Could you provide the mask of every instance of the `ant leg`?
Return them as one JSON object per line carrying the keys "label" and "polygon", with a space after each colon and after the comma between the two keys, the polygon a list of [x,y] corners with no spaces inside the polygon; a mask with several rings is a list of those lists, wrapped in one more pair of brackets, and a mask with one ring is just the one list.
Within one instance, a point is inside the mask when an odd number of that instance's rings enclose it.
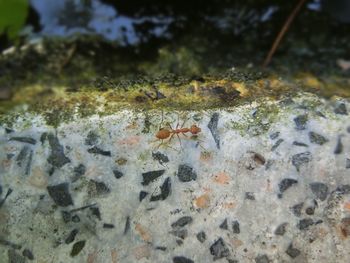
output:
{"label": "ant leg", "polygon": [[175,134],[176,133],[172,133],[168,141],[169,144],[170,142]]}
{"label": "ant leg", "polygon": [[176,134],[178,139],[179,139],[181,149],[183,149],[181,140],[179,135],[177,134]]}

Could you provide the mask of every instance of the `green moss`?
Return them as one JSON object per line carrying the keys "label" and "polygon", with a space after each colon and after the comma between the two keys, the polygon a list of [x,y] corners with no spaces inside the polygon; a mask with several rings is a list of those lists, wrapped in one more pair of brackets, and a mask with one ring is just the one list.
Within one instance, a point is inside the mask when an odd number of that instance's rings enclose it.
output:
{"label": "green moss", "polygon": [[233,121],[227,124],[228,128],[234,129],[238,131],[242,136],[246,135],[255,136],[262,134],[268,131],[270,127],[278,118],[279,109],[277,104],[266,102],[262,102],[256,109],[250,110],[246,109],[242,114],[242,118],[237,121]]}

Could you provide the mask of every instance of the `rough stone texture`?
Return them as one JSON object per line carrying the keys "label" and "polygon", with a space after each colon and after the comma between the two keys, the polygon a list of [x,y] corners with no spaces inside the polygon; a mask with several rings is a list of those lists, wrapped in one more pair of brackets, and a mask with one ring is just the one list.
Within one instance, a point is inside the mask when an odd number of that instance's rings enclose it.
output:
{"label": "rough stone texture", "polygon": [[[253,102],[235,108],[194,112],[163,111],[163,117],[159,110],[145,112],[122,110],[109,116],[94,116],[59,125],[56,129],[46,125],[41,116],[28,115],[15,121],[9,134],[7,124],[0,124],[0,262],[40,262],[214,262],[308,262],[312,263],[331,262],[350,262],[350,178],[349,174],[350,120],[343,109],[349,109],[349,103],[342,99],[343,106],[335,110],[334,104],[310,94],[304,93],[282,102],[276,101]],[[189,128],[193,123],[203,130],[194,137],[180,135],[181,143],[175,138],[162,144],[155,137],[162,120],[174,127],[179,122]],[[274,115],[264,120],[254,118],[254,113],[267,107],[275,107]],[[340,135],[342,147],[338,148]]]}

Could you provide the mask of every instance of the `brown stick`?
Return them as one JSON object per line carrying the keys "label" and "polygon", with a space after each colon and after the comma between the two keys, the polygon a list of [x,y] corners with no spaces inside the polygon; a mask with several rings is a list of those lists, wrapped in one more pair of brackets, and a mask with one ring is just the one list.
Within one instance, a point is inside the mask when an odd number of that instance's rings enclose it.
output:
{"label": "brown stick", "polygon": [[290,26],[290,25],[299,11],[306,1],[307,0],[299,0],[298,4],[296,6],[288,17],[282,28],[276,38],[267,56],[264,61],[263,66],[264,67],[268,66],[283,37]]}

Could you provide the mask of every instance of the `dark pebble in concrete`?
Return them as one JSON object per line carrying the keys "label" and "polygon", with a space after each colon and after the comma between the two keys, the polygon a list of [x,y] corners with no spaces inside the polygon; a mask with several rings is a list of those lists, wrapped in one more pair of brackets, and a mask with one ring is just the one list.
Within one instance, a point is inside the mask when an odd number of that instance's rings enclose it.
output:
{"label": "dark pebble in concrete", "polygon": [[255,200],[255,196],[253,192],[246,192],[245,195],[245,199],[254,201]]}
{"label": "dark pebble in concrete", "polygon": [[60,143],[57,137],[52,134],[48,134],[48,139],[51,149],[51,153],[47,160],[49,164],[56,168],[60,168],[64,166],[66,164],[70,162],[70,160],[69,158],[65,156],[63,147]]}
{"label": "dark pebble in concrete", "polygon": [[188,216],[185,216],[178,219],[178,220],[171,224],[171,227],[174,228],[182,227],[188,224],[192,223],[193,220],[192,217]]}
{"label": "dark pebble in concrete", "polygon": [[328,139],[321,135],[315,132],[309,132],[309,136],[310,142],[315,144],[322,145],[325,143],[329,141]]}
{"label": "dark pebble in concrete", "polygon": [[0,245],[7,246],[13,249],[18,250],[22,248],[22,246],[14,243],[10,241],[3,239],[0,237]]}
{"label": "dark pebble in concrete", "polygon": [[228,228],[228,223],[226,218],[220,225],[219,227],[222,229],[227,230]]}
{"label": "dark pebble in concrete", "polygon": [[14,132],[14,130],[10,128],[5,128],[6,135],[7,134],[9,134]]}
{"label": "dark pebble in concrete", "polygon": [[270,261],[267,255],[260,255],[256,257],[255,260],[256,263],[270,263]]}
{"label": "dark pebble in concrete", "polygon": [[260,153],[253,152],[253,153],[252,157],[255,163],[259,165],[263,165],[267,162],[266,161],[263,155],[259,154]]}
{"label": "dark pebble in concrete", "polygon": [[154,181],[165,173],[165,170],[154,170],[156,171],[145,172],[147,173],[142,173],[143,181],[141,184],[146,186],[147,185]]}
{"label": "dark pebble in concrete", "polygon": [[40,136],[40,141],[42,145],[44,144],[47,139],[48,135],[48,134],[49,133],[45,132],[41,134],[43,135]]}
{"label": "dark pebble in concrete", "polygon": [[139,201],[141,202],[148,194],[148,192],[142,191],[139,193]]}
{"label": "dark pebble in concrete", "polygon": [[188,182],[194,180],[196,180],[197,176],[197,175],[193,168],[187,165],[183,164],[181,165],[179,165],[177,175],[180,181],[183,182]]}
{"label": "dark pebble in concrete", "polygon": [[82,164],[81,164],[76,167],[75,167],[73,171],[74,175],[72,179],[72,182],[75,182],[84,175],[86,171],[86,167]]}
{"label": "dark pebble in concrete", "polygon": [[216,260],[225,257],[229,256],[230,254],[229,250],[224,241],[222,238],[220,238],[214,242],[210,247],[210,253],[215,257],[212,259]]}
{"label": "dark pebble in concrete", "polygon": [[116,168],[115,170],[114,168],[113,173],[116,179],[121,179],[119,178],[123,177],[124,174],[118,170]]}
{"label": "dark pebble in concrete", "polygon": [[337,142],[334,152],[334,154],[341,154],[343,151],[343,145],[341,140],[341,136],[338,136]]}
{"label": "dark pebble in concrete", "polygon": [[86,139],[85,140],[85,145],[92,146],[96,145],[98,142],[99,137],[95,132],[91,131],[88,134]]}
{"label": "dark pebble in concrete", "polygon": [[347,132],[350,133],[350,126],[348,127],[347,128]]}
{"label": "dark pebble in concrete", "polygon": [[176,242],[178,245],[179,246],[183,245],[183,240],[179,239],[177,239]]}
{"label": "dark pebble in concrete", "polygon": [[124,235],[127,234],[130,228],[130,216],[127,216],[124,228],[124,234],[123,232]]}
{"label": "dark pebble in concrete", "polygon": [[62,211],[61,213],[63,221],[66,223],[70,222],[72,217],[71,213],[68,211]]}
{"label": "dark pebble in concrete", "polygon": [[311,207],[308,207],[305,209],[305,213],[308,215],[313,215],[315,211],[315,207],[313,206],[309,206]]}
{"label": "dark pebble in concrete", "polygon": [[283,223],[279,225],[276,229],[274,233],[276,235],[284,236],[283,235],[285,234],[287,225],[289,224],[287,223]]}
{"label": "dark pebble in concrete", "polygon": [[298,130],[304,130],[306,129],[306,125],[308,120],[308,117],[305,113],[304,115],[300,115],[293,119],[295,123],[297,131]]}
{"label": "dark pebble in concrete", "polygon": [[37,141],[35,139],[28,137],[12,137],[11,136],[10,141],[16,141],[30,144],[35,145]]}
{"label": "dark pebble in concrete", "polygon": [[278,186],[279,186],[279,190],[280,192],[279,197],[281,198],[284,192],[288,189],[293,185],[298,183],[298,181],[294,179],[290,178],[286,178],[284,179],[280,182]]}
{"label": "dark pebble in concrete", "polygon": [[163,154],[160,152],[152,152],[152,157],[153,159],[158,161],[162,166],[163,163],[167,163],[169,162],[169,158],[164,154]]}
{"label": "dark pebble in concrete", "polygon": [[238,221],[236,220],[232,222],[232,227],[233,233],[238,234],[240,233],[240,225]]}
{"label": "dark pebble in concrete", "polygon": [[19,254],[13,249],[9,249],[8,252],[8,263],[25,263],[25,261],[26,261],[24,257]]}
{"label": "dark pebble in concrete", "polygon": [[209,122],[207,127],[208,127],[212,135],[218,149],[220,149],[220,140],[217,128],[218,125],[219,115],[218,113],[214,113],[211,118]]}
{"label": "dark pebble in concrete", "polygon": [[73,205],[73,201],[71,196],[69,192],[69,184],[67,183],[61,183],[61,184],[49,186],[47,188],[49,194],[51,198],[52,198],[56,205],[64,207],[71,205]]}
{"label": "dark pebble in concrete", "polygon": [[340,194],[349,194],[350,192],[350,185],[341,185],[337,187],[336,191]]}
{"label": "dark pebble in concrete", "polygon": [[102,150],[102,149],[96,146],[93,147],[89,149],[88,148],[88,153],[94,154],[98,154],[104,156],[111,157],[111,152],[109,151]]}
{"label": "dark pebble in concrete", "polygon": [[27,158],[28,160],[28,156],[30,156],[30,152],[32,151],[29,146],[24,146],[19,153],[16,159],[17,165],[20,167],[24,166],[23,165],[23,163]]}
{"label": "dark pebble in concrete", "polygon": [[13,191],[11,188],[9,188],[5,196],[1,201],[0,199],[0,209],[2,207],[7,199]]}
{"label": "dark pebble in concrete", "polygon": [[278,146],[285,140],[281,139],[278,139],[274,145],[272,146],[271,151],[273,151],[278,148]]}
{"label": "dark pebble in concrete", "polygon": [[108,229],[113,229],[115,226],[112,224],[104,223],[103,226],[103,228]]}
{"label": "dark pebble in concrete", "polygon": [[314,223],[313,219],[309,218],[304,218],[306,219],[301,219],[298,224],[298,228],[301,230],[305,230],[309,228],[310,226],[314,224]]}
{"label": "dark pebble in concrete", "polygon": [[293,141],[293,145],[303,147],[308,147],[308,145],[304,143],[296,141]]}
{"label": "dark pebble in concrete", "polygon": [[334,113],[342,115],[348,115],[346,107],[347,106],[343,103],[339,103],[335,106],[334,111]]}
{"label": "dark pebble in concrete", "polygon": [[167,249],[167,247],[159,246],[155,247],[156,250],[166,251]]}
{"label": "dark pebble in concrete", "polygon": [[280,133],[281,132],[275,132],[273,133],[269,136],[271,140],[273,140],[279,137]]}
{"label": "dark pebble in concrete", "polygon": [[92,215],[96,216],[100,221],[101,219],[101,213],[98,207],[90,207],[90,212],[91,210]]}
{"label": "dark pebble in concrete", "polygon": [[177,256],[173,258],[173,263],[194,263],[194,261],[188,258],[181,256]]}
{"label": "dark pebble in concrete", "polygon": [[313,193],[316,197],[322,201],[323,201],[327,198],[328,192],[328,186],[326,184],[319,182],[312,182],[314,183],[310,183],[310,188]]}
{"label": "dark pebble in concrete", "polygon": [[197,233],[196,238],[197,236],[197,240],[202,243],[205,242],[206,238],[206,235],[204,231],[200,231],[202,232]]}
{"label": "dark pebble in concrete", "polygon": [[345,167],[346,169],[350,169],[350,159],[348,158],[347,157]]}
{"label": "dark pebble in concrete", "polygon": [[80,222],[80,217],[77,215],[73,215],[71,220],[73,221],[71,222],[78,223]]}
{"label": "dark pebble in concrete", "polygon": [[299,203],[295,205],[291,208],[294,215],[299,217],[301,216],[301,212],[304,204],[303,202],[301,203]]}
{"label": "dark pebble in concrete", "polygon": [[300,171],[300,167],[305,164],[309,163],[312,159],[312,156],[310,152],[304,152],[302,153],[296,154],[292,156],[292,163],[296,168],[298,172]]}
{"label": "dark pebble in concrete", "polygon": [[285,252],[286,252],[286,254],[290,256],[290,257],[294,259],[295,258],[301,254],[300,250],[296,248],[294,248],[292,244],[290,244]]}
{"label": "dark pebble in concrete", "polygon": [[31,250],[27,249],[24,249],[22,253],[22,255],[30,260],[34,260],[34,256]]}
{"label": "dark pebble in concrete", "polygon": [[71,251],[70,256],[72,257],[76,256],[82,251],[85,246],[86,242],[85,240],[81,240],[83,241],[79,241],[75,243],[74,244]]}
{"label": "dark pebble in concrete", "polygon": [[75,238],[79,231],[77,230],[79,229],[73,229],[70,233],[65,240],[65,244],[68,244],[72,243],[75,239]]}
{"label": "dark pebble in concrete", "polygon": [[185,239],[188,235],[188,231],[185,229],[176,229],[170,232],[170,233],[177,237],[182,238],[180,239]]}
{"label": "dark pebble in concrete", "polygon": [[164,182],[163,184],[160,188],[161,192],[160,194],[155,196],[153,195],[151,196],[150,201],[153,201],[164,200],[170,195],[171,191],[171,181],[169,176]]}
{"label": "dark pebble in concrete", "polygon": [[110,190],[107,185],[103,182],[99,182],[94,180],[90,180],[88,184],[88,192],[90,196],[97,196],[104,195],[110,193]]}
{"label": "dark pebble in concrete", "polygon": [[3,191],[2,190],[2,186],[0,184],[0,196],[1,196]]}

